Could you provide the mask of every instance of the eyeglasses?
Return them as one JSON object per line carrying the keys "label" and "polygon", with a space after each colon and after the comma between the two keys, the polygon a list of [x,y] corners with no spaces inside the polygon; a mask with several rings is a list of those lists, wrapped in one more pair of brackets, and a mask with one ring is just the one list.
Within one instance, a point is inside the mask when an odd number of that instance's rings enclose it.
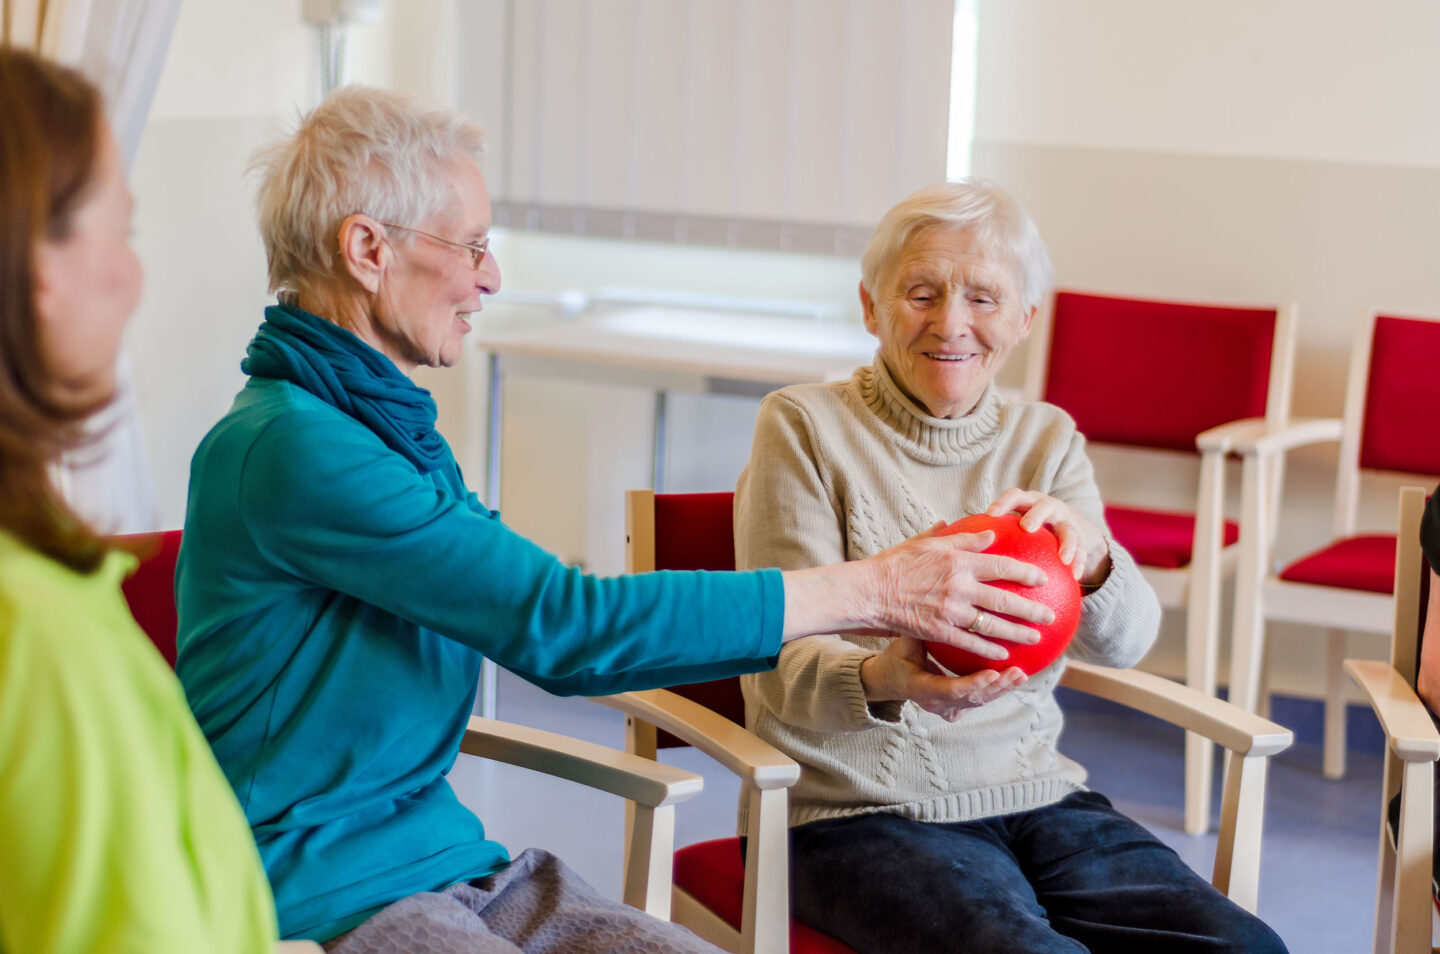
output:
{"label": "eyeglasses", "polygon": [[466,243],[456,242],[425,231],[388,222],[376,220],[380,225],[421,235],[450,246],[466,250],[470,255],[472,263],[472,269],[478,270],[487,253],[490,242],[489,237],[477,243]]}

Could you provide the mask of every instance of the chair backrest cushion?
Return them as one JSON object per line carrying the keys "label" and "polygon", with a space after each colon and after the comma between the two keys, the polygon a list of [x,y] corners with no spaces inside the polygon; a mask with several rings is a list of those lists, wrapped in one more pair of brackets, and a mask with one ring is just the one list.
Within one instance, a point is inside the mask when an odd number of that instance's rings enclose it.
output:
{"label": "chair backrest cushion", "polygon": [[138,555],[141,561],[136,571],[123,582],[122,589],[133,616],[171,666],[175,664],[178,621],[174,587],[175,569],[183,531],[172,530],[160,533],[128,535],[114,538],[117,545]]}
{"label": "chair backrest cushion", "polygon": [[1440,407],[1440,321],[1434,321],[1378,315],[1373,331],[1360,446],[1359,467],[1431,475],[1440,474],[1440,429],[1435,426],[1436,407]]}
{"label": "chair backrest cushion", "polygon": [[[656,494],[654,498],[655,566],[657,570],[735,570],[733,515],[733,492],[687,494]],[[744,725],[744,702],[737,678],[731,678],[671,687],[673,691],[705,706],[740,725]],[[663,748],[685,744],[662,731],[657,744]]]}
{"label": "chair backrest cushion", "polygon": [[1195,452],[1195,436],[1207,429],[1236,419],[1265,416],[1278,313],[1275,309],[1224,307],[1057,292],[1051,316],[1051,336],[1043,399],[1066,410],[1089,441]]}

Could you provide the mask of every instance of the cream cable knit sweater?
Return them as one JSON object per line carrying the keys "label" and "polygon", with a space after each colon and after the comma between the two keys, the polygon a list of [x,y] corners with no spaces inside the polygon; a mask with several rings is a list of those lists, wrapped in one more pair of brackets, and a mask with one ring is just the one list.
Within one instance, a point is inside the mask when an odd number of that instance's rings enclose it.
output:
{"label": "cream cable knit sweater", "polygon": [[[739,566],[797,568],[864,558],[935,524],[980,511],[1012,485],[1037,490],[1066,501],[1103,527],[1103,508],[1083,442],[1068,414],[1049,404],[1006,401],[991,387],[971,415],[952,420],[932,418],[902,394],[879,359],[843,383],[791,386],[767,397],[760,408],[750,460],[737,485],[735,530]],[[1063,719],[1053,694],[1065,659],[1037,674],[1018,690],[964,714],[952,724],[908,702],[867,703],[859,676],[860,663],[885,645],[881,638],[835,635],[795,640],[783,646],[777,670],[742,677],[749,727],[803,765],[801,780],[790,792],[790,824],[885,810],[923,821],[959,821],[1041,807],[1084,787],[1085,770],[1056,750]],[[1111,540],[1112,571],[1101,588],[1084,599],[1081,623],[1067,654],[1085,662],[1131,667],[1148,651],[1156,636],[1161,609],[1128,553]]]}

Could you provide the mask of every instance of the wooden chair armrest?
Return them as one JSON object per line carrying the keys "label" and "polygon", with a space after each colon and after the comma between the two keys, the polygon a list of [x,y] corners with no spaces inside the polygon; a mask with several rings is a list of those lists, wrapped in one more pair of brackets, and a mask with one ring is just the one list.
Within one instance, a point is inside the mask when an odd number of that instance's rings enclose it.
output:
{"label": "wooden chair armrest", "polygon": [[615,709],[669,732],[705,753],[731,772],[758,789],[765,790],[791,787],[799,780],[800,768],[796,762],[743,727],[705,707],[668,690],[656,689],[591,698],[596,702]]}
{"label": "wooden chair armrest", "polygon": [[322,954],[323,948],[315,942],[307,940],[279,941],[276,946],[276,954]]}
{"label": "wooden chair armrest", "polygon": [[1251,427],[1233,437],[1230,443],[1230,451],[1247,456],[1270,456],[1311,444],[1340,441],[1343,431],[1343,422],[1336,418],[1312,418],[1308,419],[1292,419],[1288,424],[1274,427],[1264,426]]}
{"label": "wooden chair armrest", "polygon": [[1114,701],[1199,734],[1240,755],[1264,757],[1283,751],[1293,743],[1293,734],[1290,730],[1223,700],[1206,695],[1188,686],[1146,672],[1108,668],[1070,660],[1061,679],[1061,685]]}
{"label": "wooden chair armrest", "polygon": [[1440,760],[1440,737],[1428,710],[1402,676],[1385,661],[1349,659],[1343,665],[1354,682],[1366,693],[1371,705],[1385,732],[1389,746],[1398,758],[1408,762],[1432,762]]}
{"label": "wooden chair armrest", "polygon": [[1266,425],[1266,420],[1262,417],[1235,420],[1207,429],[1196,436],[1196,448],[1203,453],[1216,453],[1227,454],[1232,451],[1236,442],[1253,440],[1261,435]]}
{"label": "wooden chair armrest", "polygon": [[529,727],[476,716],[471,718],[460,748],[465,753],[530,769],[583,784],[650,807],[670,806],[699,794],[704,781],[700,775],[604,746]]}

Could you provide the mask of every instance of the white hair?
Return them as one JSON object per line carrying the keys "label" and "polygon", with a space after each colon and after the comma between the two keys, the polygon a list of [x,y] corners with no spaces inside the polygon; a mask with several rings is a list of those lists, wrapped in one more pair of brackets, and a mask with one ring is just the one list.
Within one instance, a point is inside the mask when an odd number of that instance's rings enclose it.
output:
{"label": "white hair", "polygon": [[1027,310],[1039,305],[1050,287],[1053,271],[1048,252],[1032,219],[1002,188],[984,179],[962,179],[935,184],[911,194],[884,214],[867,244],[861,260],[863,285],[873,298],[878,294],[877,283],[894,265],[904,246],[917,232],[930,228],[974,231],[982,242],[1008,256],[1017,272],[1023,304]]}
{"label": "white hair", "polygon": [[[307,280],[332,275],[338,256],[338,228],[346,217],[358,212],[401,225],[419,225],[440,212],[450,201],[448,166],[467,159],[478,163],[484,151],[485,132],[478,124],[460,114],[404,94],[360,86],[341,87],[301,120],[293,134],[257,152],[249,168],[260,177],[257,201],[258,223],[267,255],[270,291],[292,297]],[[410,241],[409,233],[399,232],[393,240],[402,243]]]}

